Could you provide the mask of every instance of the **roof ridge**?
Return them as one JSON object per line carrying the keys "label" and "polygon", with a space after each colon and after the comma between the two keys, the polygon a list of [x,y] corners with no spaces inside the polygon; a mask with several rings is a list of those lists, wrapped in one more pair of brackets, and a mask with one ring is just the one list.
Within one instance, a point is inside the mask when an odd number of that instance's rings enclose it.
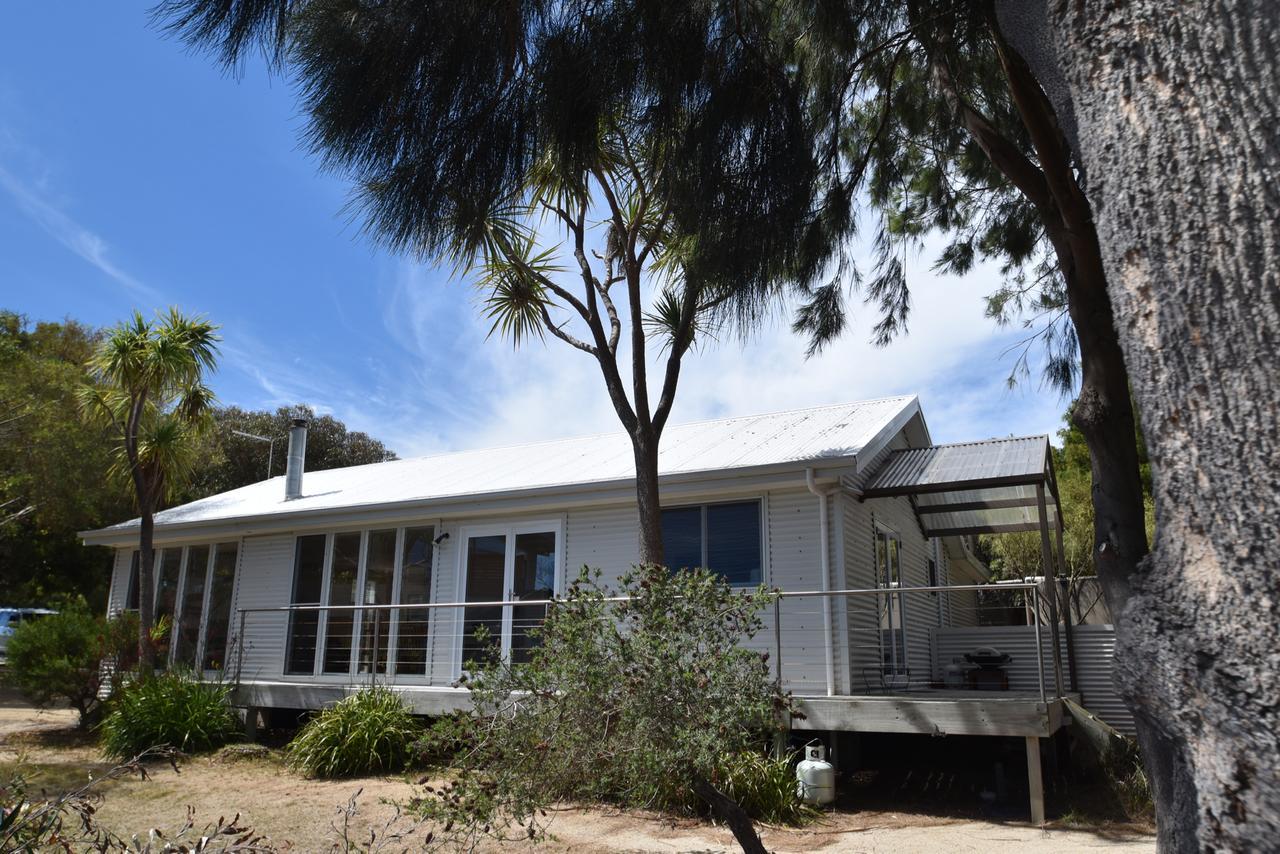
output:
{"label": "roof ridge", "polygon": [[989,444],[997,442],[1007,442],[1024,441],[1036,439],[1043,439],[1052,445],[1050,434],[1031,434],[1022,436],[994,437],[988,439],[938,444],[918,447],[895,449],[892,453],[900,453],[935,449]]}

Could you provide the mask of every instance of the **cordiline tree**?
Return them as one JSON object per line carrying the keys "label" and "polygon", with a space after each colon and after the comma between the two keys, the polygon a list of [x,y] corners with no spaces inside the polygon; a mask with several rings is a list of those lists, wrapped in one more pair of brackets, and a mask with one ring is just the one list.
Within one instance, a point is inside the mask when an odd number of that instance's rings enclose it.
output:
{"label": "cordiline tree", "polygon": [[[190,475],[199,458],[200,436],[207,429],[214,396],[203,380],[216,364],[216,327],[202,318],[187,317],[173,307],[150,322],[136,311],[131,319],[106,331],[89,366],[90,377],[79,393],[83,417],[104,430],[115,457],[112,472],[131,487],[140,517],[139,542],[139,590],[154,591],[154,515]],[[139,647],[143,664],[152,664],[155,654],[151,636],[154,613],[153,596],[141,595],[139,605]]]}
{"label": "cordiline tree", "polygon": [[[482,218],[458,224],[448,255],[475,275],[492,329],[518,344],[531,337],[551,336],[595,360],[610,400],[633,445],[640,528],[640,562],[661,565],[664,560],[658,487],[658,453],[660,440],[674,403],[683,360],[731,292],[692,276],[685,263],[685,237],[676,232],[670,208],[661,190],[661,172],[666,166],[663,148],[641,139],[633,139],[622,121],[602,128],[594,161],[580,171],[563,170],[549,155],[535,162],[516,190]],[[652,398],[649,375],[650,349],[658,345],[663,369]],[[563,242],[544,247],[538,225],[550,224],[540,232],[563,236]]]}

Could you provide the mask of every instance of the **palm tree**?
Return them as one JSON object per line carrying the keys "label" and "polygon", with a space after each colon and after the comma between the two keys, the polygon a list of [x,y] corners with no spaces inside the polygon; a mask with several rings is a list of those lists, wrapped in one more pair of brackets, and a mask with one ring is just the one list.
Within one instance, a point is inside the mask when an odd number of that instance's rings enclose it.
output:
{"label": "palm tree", "polygon": [[140,516],[139,561],[139,648],[144,666],[155,662],[151,634],[153,620],[154,516],[160,505],[189,476],[198,455],[198,438],[208,425],[215,395],[204,383],[205,374],[216,366],[216,327],[203,318],[185,316],[173,306],[150,322],[135,310],[131,319],[109,330],[90,363],[91,382],[82,389],[80,401],[83,417],[104,427],[115,445],[115,474],[131,482]]}

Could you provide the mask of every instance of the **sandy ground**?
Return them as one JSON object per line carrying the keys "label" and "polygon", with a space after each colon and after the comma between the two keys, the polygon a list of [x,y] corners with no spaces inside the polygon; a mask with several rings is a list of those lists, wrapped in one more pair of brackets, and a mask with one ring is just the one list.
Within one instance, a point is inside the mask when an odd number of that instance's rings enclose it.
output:
{"label": "sandy ground", "polygon": [[[132,778],[104,784],[99,814],[102,824],[120,833],[145,833],[152,825],[171,830],[182,826],[189,806],[194,808],[197,825],[240,813],[243,821],[278,844],[288,841],[295,852],[330,851],[340,837],[341,809],[360,790],[349,838],[367,838],[370,828],[380,829],[397,814],[387,801],[411,796],[414,783],[402,778],[320,781],[300,779],[272,759],[213,758],[189,758],[176,773],[166,765],[153,768],[147,781]],[[1026,825],[885,812],[833,812],[803,829],[763,828],[765,845],[776,852],[944,852],[948,854],[1002,854],[1025,851],[1084,852],[1102,851],[1154,852],[1153,838],[1130,830],[1052,828],[1046,831]],[[500,849],[600,852],[726,852],[737,851],[730,834],[705,822],[588,809],[567,809],[554,812],[550,826],[551,839],[539,845],[511,842]],[[63,790],[109,768],[89,741],[74,732],[74,712],[37,712],[11,700],[0,699],[0,775],[6,776],[21,763],[37,785]]]}

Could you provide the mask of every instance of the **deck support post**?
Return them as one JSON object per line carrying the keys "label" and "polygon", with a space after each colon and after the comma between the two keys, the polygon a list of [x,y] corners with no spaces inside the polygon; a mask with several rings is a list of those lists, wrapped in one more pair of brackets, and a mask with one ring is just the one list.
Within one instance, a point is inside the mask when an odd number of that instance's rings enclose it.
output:
{"label": "deck support post", "polygon": [[1031,823],[1040,827],[1045,824],[1045,815],[1044,792],[1040,752],[1040,739],[1034,735],[1025,737],[1030,801]]}
{"label": "deck support post", "polygon": [[254,706],[247,706],[244,711],[244,732],[246,740],[250,742],[256,742],[258,733],[258,721],[259,709]]}

